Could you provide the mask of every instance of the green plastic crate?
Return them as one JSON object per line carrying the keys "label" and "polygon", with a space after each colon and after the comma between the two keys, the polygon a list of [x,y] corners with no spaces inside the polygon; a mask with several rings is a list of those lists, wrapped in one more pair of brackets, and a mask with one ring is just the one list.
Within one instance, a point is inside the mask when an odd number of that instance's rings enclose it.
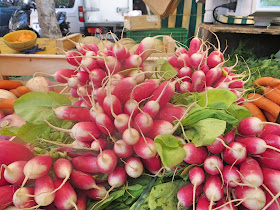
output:
{"label": "green plastic crate", "polygon": [[142,41],[145,37],[151,37],[159,35],[166,35],[170,36],[174,39],[179,42],[184,43],[187,41],[188,37],[188,30],[187,30],[183,28],[162,28],[158,30],[154,30],[136,31],[126,31],[126,37],[129,38],[133,39],[138,43]]}

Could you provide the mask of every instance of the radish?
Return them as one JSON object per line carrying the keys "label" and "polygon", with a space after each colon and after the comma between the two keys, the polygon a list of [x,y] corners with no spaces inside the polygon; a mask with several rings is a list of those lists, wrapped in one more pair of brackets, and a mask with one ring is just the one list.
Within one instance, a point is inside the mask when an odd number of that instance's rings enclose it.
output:
{"label": "radish", "polygon": [[206,77],[203,71],[199,70],[195,71],[194,71],[191,78],[192,82],[192,88],[194,92],[201,92],[205,86]]}
{"label": "radish", "polygon": [[279,161],[280,157],[280,153],[269,149],[266,150],[266,151],[261,154],[256,156],[256,159],[260,164],[262,166],[268,167],[273,169],[280,170],[280,163]]}
{"label": "radish", "polygon": [[52,164],[52,158],[48,155],[41,155],[33,158],[26,163],[24,167],[23,172],[25,176],[25,178],[21,186],[23,187],[28,179],[37,179],[44,176],[48,173],[51,168]]}
{"label": "radish", "polygon": [[208,151],[214,154],[220,154],[224,149],[225,148],[222,142],[223,140],[223,136],[219,136],[218,139],[215,140],[212,144],[207,146]]}
{"label": "radish", "polygon": [[241,163],[240,168],[240,172],[242,175],[242,182],[256,187],[260,187],[263,183],[263,175],[260,167],[258,163],[255,159],[251,158],[247,158],[244,162]]}
{"label": "radish", "polygon": [[141,83],[134,87],[134,89],[132,91],[132,96],[131,98],[138,102],[151,96],[157,88],[159,85],[160,80],[158,79],[149,79]]}
{"label": "radish", "polygon": [[153,127],[151,131],[146,134],[148,138],[154,139],[157,135],[164,134],[171,134],[173,133],[173,129],[174,127],[170,122],[163,120],[154,120],[153,123]]}
{"label": "radish", "polygon": [[85,156],[78,156],[74,158],[71,159],[71,162],[76,169],[83,172],[95,174],[100,172],[99,171],[97,168],[97,162],[96,164],[97,157],[92,155],[89,155]]}
{"label": "radish", "polygon": [[67,83],[68,87],[72,88],[77,90],[77,89],[79,85],[79,81],[77,77],[73,76],[71,78],[67,79],[68,82]]}
{"label": "radish", "polygon": [[[208,210],[210,205],[210,202],[205,195],[201,195],[198,199],[196,207],[196,210]],[[216,206],[212,205],[213,208],[216,208],[214,207]]]}
{"label": "radish", "polygon": [[125,60],[126,58],[126,47],[124,45],[117,43],[112,47],[112,49],[113,53],[117,59],[121,62]]}
{"label": "radish", "polygon": [[87,195],[86,191],[78,191],[77,194],[77,198],[76,205],[78,210],[86,210],[87,208]]}
{"label": "radish", "polygon": [[140,42],[138,47],[134,53],[136,55],[140,55],[142,59],[143,62],[151,55],[154,49],[155,45],[155,43],[154,38],[150,37],[146,37]]}
{"label": "radish", "polygon": [[124,65],[124,69],[128,69],[137,68],[139,69],[143,61],[141,57],[142,56],[136,55],[130,55],[125,61]]}
{"label": "radish", "polygon": [[114,57],[112,56],[108,56],[104,58],[105,64],[105,69],[107,73],[114,74],[119,73],[117,72],[121,71],[122,67],[121,63]]}
{"label": "radish", "polygon": [[79,82],[79,85],[83,85],[81,86],[88,84],[89,80],[89,72],[85,71],[79,71],[76,75],[77,78]]}
{"label": "radish", "polygon": [[[104,113],[100,112],[97,112],[96,115],[95,121],[98,129],[103,133],[107,135],[113,135],[115,131],[114,123],[113,122],[109,116]],[[100,136],[93,136],[97,138]]]}
{"label": "radish", "polygon": [[119,114],[118,117],[117,115],[114,121],[114,124],[117,130],[121,133],[122,133],[128,128],[129,116],[129,115],[122,113],[123,114]]}
{"label": "radish", "polygon": [[139,140],[140,136],[138,131],[136,129],[132,128],[129,127],[129,128],[124,131],[122,137],[122,138],[127,144],[132,145],[136,144]]}
{"label": "radish", "polygon": [[169,101],[173,96],[175,92],[175,84],[177,84],[173,82],[171,83],[167,81],[164,81],[158,86],[152,95],[153,96],[149,99],[152,100],[157,101],[157,99],[160,106],[160,108],[164,107]]}
{"label": "radish", "polygon": [[91,70],[89,74],[89,79],[95,87],[99,87],[101,86],[103,81],[106,76],[106,75],[105,71],[99,68],[94,68],[96,69]]}
{"label": "radish", "polygon": [[90,117],[93,122],[97,121],[96,120],[96,116],[100,113],[104,113],[104,112],[103,108],[98,104],[100,103],[95,103],[97,104],[94,104],[90,110]]}
{"label": "radish", "polygon": [[106,96],[106,90],[102,87],[101,87],[97,89],[96,92],[96,98],[99,105],[100,106],[104,105],[103,104],[103,101]]}
{"label": "radish", "polygon": [[132,99],[129,99],[131,100],[128,100],[125,104],[123,108],[124,113],[132,117],[133,118],[139,113],[138,104],[136,100]]}
{"label": "radish", "polygon": [[223,138],[226,144],[228,144],[232,142],[233,141],[234,141],[235,136],[236,128],[233,128],[230,132],[224,135]]}
{"label": "radish", "polygon": [[85,108],[72,106],[61,106],[54,109],[53,109],[56,115],[59,119],[69,120],[78,121],[91,121],[90,114],[90,110]]}
{"label": "radish", "polygon": [[275,202],[274,200],[274,202],[270,204],[270,202],[271,202],[273,198],[271,194],[269,194],[266,190],[265,192],[266,198],[266,202],[265,206],[267,206],[267,210],[269,210],[280,209],[280,204],[279,206],[280,202],[280,198],[277,198]]}
{"label": "radish", "polygon": [[137,84],[135,80],[136,79],[134,79],[130,77],[127,77],[121,80],[117,83],[112,91],[112,94],[116,96],[121,102],[123,104],[124,104],[130,99],[130,95],[133,89],[136,85]]}
{"label": "radish", "polygon": [[92,95],[93,90],[91,86],[86,85],[82,86],[79,85],[77,89],[77,93],[79,96],[80,97],[86,101],[89,101],[89,104],[91,104],[91,100],[86,100],[88,99],[90,95]]}
{"label": "radish", "polygon": [[71,129],[65,129],[57,127],[51,124],[47,121],[45,120],[46,123],[52,128],[58,131],[69,133],[72,138],[79,141],[92,141],[94,136],[96,138],[97,138],[101,135],[101,131],[100,131],[98,126],[97,123],[91,122],[79,122],[74,125]]}
{"label": "radish", "polygon": [[99,50],[99,49],[97,45],[93,43],[89,43],[88,45],[87,43],[87,47],[91,49],[90,50],[94,51],[96,54]]}
{"label": "radish", "polygon": [[208,154],[206,147],[197,147],[192,143],[188,143],[183,146],[183,148],[186,152],[186,156],[184,160],[186,163],[191,164],[202,164],[205,160]]}
{"label": "radish", "polygon": [[178,56],[177,61],[180,68],[187,67],[191,66],[190,65],[190,58],[188,54],[182,54]]}
{"label": "radish", "polygon": [[4,174],[3,174],[6,181],[10,183],[10,184],[19,185],[22,183],[25,177],[23,171],[25,164],[26,166],[27,161],[15,161],[7,166],[3,165],[2,165],[5,169]]}
{"label": "radish", "polygon": [[220,174],[223,169],[223,163],[221,159],[217,156],[209,156],[205,159],[204,164],[204,169],[208,174],[215,175]]}
{"label": "radish", "polygon": [[260,134],[261,138],[263,135],[269,134],[272,134],[280,136],[280,126],[279,126],[275,124],[268,124],[264,126],[262,132]]}
{"label": "radish", "polygon": [[182,82],[181,83],[179,88],[180,92],[181,93],[193,92],[192,85],[190,82],[184,81]]}
{"label": "radish", "polygon": [[194,186],[191,184],[187,184],[180,188],[177,192],[177,197],[179,202],[178,203],[178,207],[182,206],[184,207],[188,207],[192,205],[193,203],[193,197],[195,198],[194,200],[196,200],[200,195],[202,192],[203,188],[200,184],[194,191]]}
{"label": "radish", "polygon": [[157,153],[156,149],[154,145],[154,141],[152,139],[142,136],[144,137],[140,137],[137,143],[133,145],[133,149],[136,154],[143,159],[149,159],[155,157]]}
{"label": "radish", "polygon": [[91,189],[86,191],[88,197],[94,200],[99,200],[103,199],[106,195],[107,194],[106,189],[103,185],[99,184],[97,185],[99,189]]}
{"label": "radish", "polygon": [[[75,98],[79,98],[79,96],[77,92],[77,89],[75,88],[70,88],[70,95]],[[84,100],[78,100],[76,101],[71,105],[76,106],[80,106],[83,101]]]}
{"label": "radish", "polygon": [[265,194],[261,188],[252,188],[245,186],[237,186],[235,189],[235,194],[237,198],[243,200],[242,205],[249,209],[261,209],[265,206],[266,200]]}
{"label": "radish", "polygon": [[228,148],[229,147],[232,149],[226,148],[224,149],[222,153],[223,158],[225,162],[231,165],[238,164],[242,162],[246,159],[247,155],[247,151],[245,145],[242,144],[238,142],[230,142],[232,143],[228,144]]}
{"label": "radish", "polygon": [[130,157],[133,153],[133,149],[131,145],[127,144],[124,140],[117,140],[114,144],[113,150],[116,155],[121,158],[126,158]]}
{"label": "radish", "polygon": [[13,196],[16,191],[18,188],[17,186],[13,185],[8,185],[4,186],[0,186],[0,209],[4,209],[13,203]]}
{"label": "radish", "polygon": [[35,201],[38,205],[38,207],[41,206],[45,206],[49,205],[53,202],[55,198],[55,194],[53,193],[52,193],[55,189],[53,180],[52,179],[49,175],[46,175],[37,179],[36,178],[34,192],[35,197]]}
{"label": "radish", "polygon": [[222,173],[223,179],[226,184],[230,187],[234,187],[238,186],[238,183],[241,183],[241,180],[239,172],[237,167],[235,166],[225,165],[223,170]]}
{"label": "radish", "polygon": [[13,204],[18,208],[23,209],[30,208],[36,206],[36,204],[33,197],[34,193],[34,188],[24,187],[22,187],[15,192],[13,196]]}
{"label": "radish", "polygon": [[215,81],[221,76],[221,69],[216,67],[215,68],[211,68],[206,74],[206,86],[212,86]]}
{"label": "radish", "polygon": [[217,202],[216,207],[220,210],[235,210],[237,209],[232,203],[228,202],[228,201],[224,196],[222,199]]}
{"label": "radish", "polygon": [[96,186],[95,180],[91,175],[84,172],[73,169],[71,173],[70,179],[70,183],[75,187],[84,190],[88,190],[93,188],[97,188],[98,190],[97,184]]}
{"label": "radish", "polygon": [[[54,74],[50,75],[45,73],[39,72],[37,73],[46,74],[48,76],[53,77],[57,82],[62,83],[67,83],[67,79],[64,78],[72,78],[70,77],[77,74],[77,72],[75,70],[71,69],[61,69],[57,70]],[[36,72],[34,75],[35,77]]]}
{"label": "radish", "polygon": [[174,67],[179,68],[178,61],[177,62],[177,57],[175,56],[171,56],[168,58],[168,62]]}
{"label": "radish", "polygon": [[144,170],[143,165],[140,159],[136,157],[130,157],[126,160],[125,169],[125,170],[128,176],[133,178],[137,178],[142,175],[143,171]]}
{"label": "radish", "polygon": [[185,77],[184,78],[182,81],[186,81],[190,82],[191,80],[192,71],[190,67],[182,67],[179,71],[178,77],[181,78]]}
{"label": "radish", "polygon": [[142,160],[145,167],[149,172],[155,174],[159,173],[162,163],[161,165],[161,160],[159,156],[160,155],[155,155],[157,156],[148,159],[144,159]]}
{"label": "radish", "polygon": [[160,110],[157,116],[157,119],[161,120],[165,120],[171,123],[176,120],[181,119],[184,114],[185,114],[186,110],[184,108],[180,107],[173,106],[171,107],[165,107]]}
{"label": "radish", "polygon": [[[77,195],[73,188],[69,183],[70,182],[67,182],[56,192],[55,197],[54,203],[57,208],[62,209],[71,209],[74,207],[76,210],[77,208],[76,204],[77,200]],[[58,178],[55,178],[54,180],[54,184],[57,189],[62,184],[63,180]]]}
{"label": "radish", "polygon": [[193,69],[198,70],[201,65],[205,64],[206,60],[206,53],[204,52],[197,52],[193,54],[189,57],[190,61],[190,65]]}
{"label": "radish", "polygon": [[274,150],[278,152],[280,152],[280,150],[274,147],[267,145],[265,141],[263,139],[255,137],[246,137],[242,138],[242,137],[238,139],[238,143],[239,142],[246,146],[246,148],[249,154],[261,154],[267,150],[265,149],[270,149]]}
{"label": "radish", "polygon": [[62,187],[68,180],[69,179],[72,172],[72,165],[70,161],[64,158],[59,158],[54,162],[53,167],[55,173],[58,178],[63,179],[63,181],[61,185],[56,189],[51,193],[53,193],[57,191],[62,188]]}
{"label": "radish", "polygon": [[102,150],[106,148],[107,144],[108,143],[106,139],[100,138],[96,139],[91,143],[90,149],[91,148],[93,150],[98,152],[98,150],[99,152],[101,148]]}
{"label": "radish", "polygon": [[80,66],[82,59],[82,54],[76,51],[69,51],[67,52],[66,53],[66,61],[70,64],[74,66],[78,66],[76,67]]}
{"label": "radish", "polygon": [[76,49],[81,53],[81,54],[86,55],[87,52],[91,51],[91,48],[87,45],[83,43],[79,43],[75,42],[70,39],[69,40],[74,44],[75,44]]}
{"label": "radish", "polygon": [[270,134],[262,134],[261,137],[266,143],[266,144],[275,148],[280,149],[280,135]]}
{"label": "radish", "polygon": [[207,65],[212,68],[216,67],[218,65],[223,61],[224,57],[222,53],[221,53],[219,49],[215,51],[213,51],[208,55],[207,60]]}
{"label": "radish", "polygon": [[125,170],[123,166],[118,166],[120,167],[116,167],[114,171],[108,175],[108,181],[109,185],[115,188],[115,187],[119,187],[123,185],[124,185],[125,181],[126,181],[127,175]]}
{"label": "radish", "polygon": [[262,132],[264,125],[264,124],[259,118],[255,117],[247,117],[240,121],[240,122],[237,127],[239,135],[240,134],[246,136],[251,136],[260,134]]}
{"label": "radish", "polygon": [[138,114],[137,114],[135,118],[134,117],[133,127],[139,132],[143,132],[141,133],[145,134],[149,132],[153,129],[153,121],[152,117],[149,114],[142,112]]}
{"label": "radish", "polygon": [[144,112],[148,114],[153,118],[156,116],[159,111],[160,107],[158,102],[153,100],[151,100],[147,102],[144,106],[142,110]]}
{"label": "radish", "polygon": [[222,199],[224,193],[223,192],[222,182],[221,178],[217,175],[209,175],[206,180],[205,183],[204,187],[204,191],[205,195],[210,202],[210,206],[209,208],[210,210],[213,205],[213,202],[218,201],[221,199]]}
{"label": "radish", "polygon": [[104,112],[112,119],[117,117],[115,116],[118,115],[122,113],[123,112],[121,103],[119,99],[114,95],[112,95],[110,94],[105,97],[103,101],[103,108]]}
{"label": "radish", "polygon": [[4,174],[5,168],[0,168],[0,187],[4,186],[9,184],[10,183],[6,181],[4,177]]}
{"label": "radish", "polygon": [[189,177],[190,181],[193,185],[193,199],[192,201],[193,205],[193,209],[195,209],[195,194],[197,187],[197,186],[201,186],[205,179],[205,175],[203,169],[197,166],[196,166],[192,168],[191,168],[189,172]]}
{"label": "radish", "polygon": [[195,53],[198,52],[199,49],[200,51],[201,45],[202,44],[200,39],[196,37],[194,37],[190,42],[188,53],[189,55],[190,56]]}
{"label": "radish", "polygon": [[175,55],[178,56],[181,54],[188,54],[188,52],[186,48],[182,47],[178,47],[175,52]]}
{"label": "radish", "polygon": [[109,174],[113,172],[117,164],[117,157],[115,153],[111,150],[102,150],[97,157],[97,167],[99,171],[105,174]]}
{"label": "radish", "polygon": [[263,183],[272,193],[276,194],[280,192],[280,171],[278,170],[267,168],[262,167],[263,179]]}

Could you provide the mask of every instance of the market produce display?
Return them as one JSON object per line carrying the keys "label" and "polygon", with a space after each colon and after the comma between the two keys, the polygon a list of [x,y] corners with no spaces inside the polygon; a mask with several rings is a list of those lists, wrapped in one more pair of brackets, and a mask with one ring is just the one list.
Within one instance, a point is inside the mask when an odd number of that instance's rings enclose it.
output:
{"label": "market produce display", "polygon": [[61,69],[51,76],[65,87],[61,93],[54,92],[46,77],[34,77],[26,86],[32,91],[15,97],[13,107],[16,114],[22,120],[14,119],[16,123],[5,126],[0,130],[1,138],[15,136],[25,141],[25,145],[5,140],[0,140],[0,150],[6,153],[0,153],[1,174],[0,181],[0,209],[10,208],[29,209],[181,209],[279,209],[280,183],[280,128],[279,124],[270,122],[256,114],[248,106],[253,104],[278,118],[280,109],[267,109],[260,105],[273,106],[261,101],[268,95],[279,88],[277,77],[265,84],[264,79],[255,81],[260,86],[265,86],[263,94],[256,98],[257,93],[250,93],[246,98],[244,85],[250,80],[251,72],[248,66],[248,71],[240,74],[234,73],[235,66],[228,66],[219,46],[209,53],[209,46],[196,37],[192,39],[188,48],[178,43],[175,55],[165,59],[158,59],[153,62],[147,62],[155,47],[155,37],[145,37],[133,53],[120,41],[113,43],[103,41],[104,49],[93,43],[76,43],[77,51],[66,51],[66,59],[74,69]]}

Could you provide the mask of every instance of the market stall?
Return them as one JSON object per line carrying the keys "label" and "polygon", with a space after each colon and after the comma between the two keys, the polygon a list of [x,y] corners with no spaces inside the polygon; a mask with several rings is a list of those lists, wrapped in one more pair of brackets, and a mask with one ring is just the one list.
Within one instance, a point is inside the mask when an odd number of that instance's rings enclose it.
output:
{"label": "market stall", "polygon": [[[9,49],[0,41],[0,69],[0,209],[127,209],[131,210],[156,209],[168,210],[189,209],[280,209],[280,100],[280,81],[279,54],[268,58],[258,58],[251,49],[243,48],[228,54],[224,50],[217,35],[208,31],[219,32],[225,26],[200,24],[197,36],[190,38],[187,44],[188,34],[179,37],[183,39],[178,41],[175,37],[187,28],[161,28],[161,16],[167,17],[165,10],[161,14],[126,18],[127,33],[135,38],[120,37],[112,42],[78,34],[71,35],[58,40],[41,38],[36,42],[41,47],[46,47],[46,51],[41,51],[34,54],[25,54]],[[174,14],[183,8],[176,9],[180,1],[165,5],[169,8],[169,24],[174,20]],[[262,30],[277,36],[279,28]],[[147,22],[148,30],[143,30],[144,25],[138,23],[139,18]],[[30,76],[27,81],[19,80],[17,76]],[[260,28],[254,28],[249,33],[260,33]],[[135,32],[139,32],[142,37],[137,40]],[[235,30],[239,27],[228,27],[227,31]],[[182,20],[186,20],[186,8]],[[153,9],[153,3],[148,6]]]}

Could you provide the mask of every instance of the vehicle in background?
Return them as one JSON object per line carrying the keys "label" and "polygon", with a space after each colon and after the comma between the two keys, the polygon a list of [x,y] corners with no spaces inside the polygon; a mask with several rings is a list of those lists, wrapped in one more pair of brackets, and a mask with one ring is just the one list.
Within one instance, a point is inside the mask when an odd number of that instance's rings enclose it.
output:
{"label": "vehicle in background", "polygon": [[31,10],[34,9],[35,9],[35,2],[34,2],[31,0],[20,0],[16,3],[20,6],[17,10],[16,9],[13,13],[9,21],[9,29],[10,31],[25,30],[30,30],[34,31],[37,35],[39,37],[40,37],[38,33],[30,26],[30,18]]}
{"label": "vehicle in background", "polygon": [[20,8],[20,6],[15,6],[5,2],[1,2],[0,0],[0,35],[1,37],[8,33],[9,31],[9,21],[12,15],[16,10]]}
{"label": "vehicle in background", "polygon": [[[56,12],[65,12],[67,16],[67,22],[69,22],[70,30],[71,33],[81,33],[87,35],[99,35],[101,32],[104,39],[106,33],[110,31],[117,34],[121,34],[123,28],[124,22],[124,16],[128,13],[133,10],[133,0],[55,0]],[[34,29],[37,30],[39,29],[38,19],[38,15],[37,11],[32,11],[31,16],[31,24]]]}

